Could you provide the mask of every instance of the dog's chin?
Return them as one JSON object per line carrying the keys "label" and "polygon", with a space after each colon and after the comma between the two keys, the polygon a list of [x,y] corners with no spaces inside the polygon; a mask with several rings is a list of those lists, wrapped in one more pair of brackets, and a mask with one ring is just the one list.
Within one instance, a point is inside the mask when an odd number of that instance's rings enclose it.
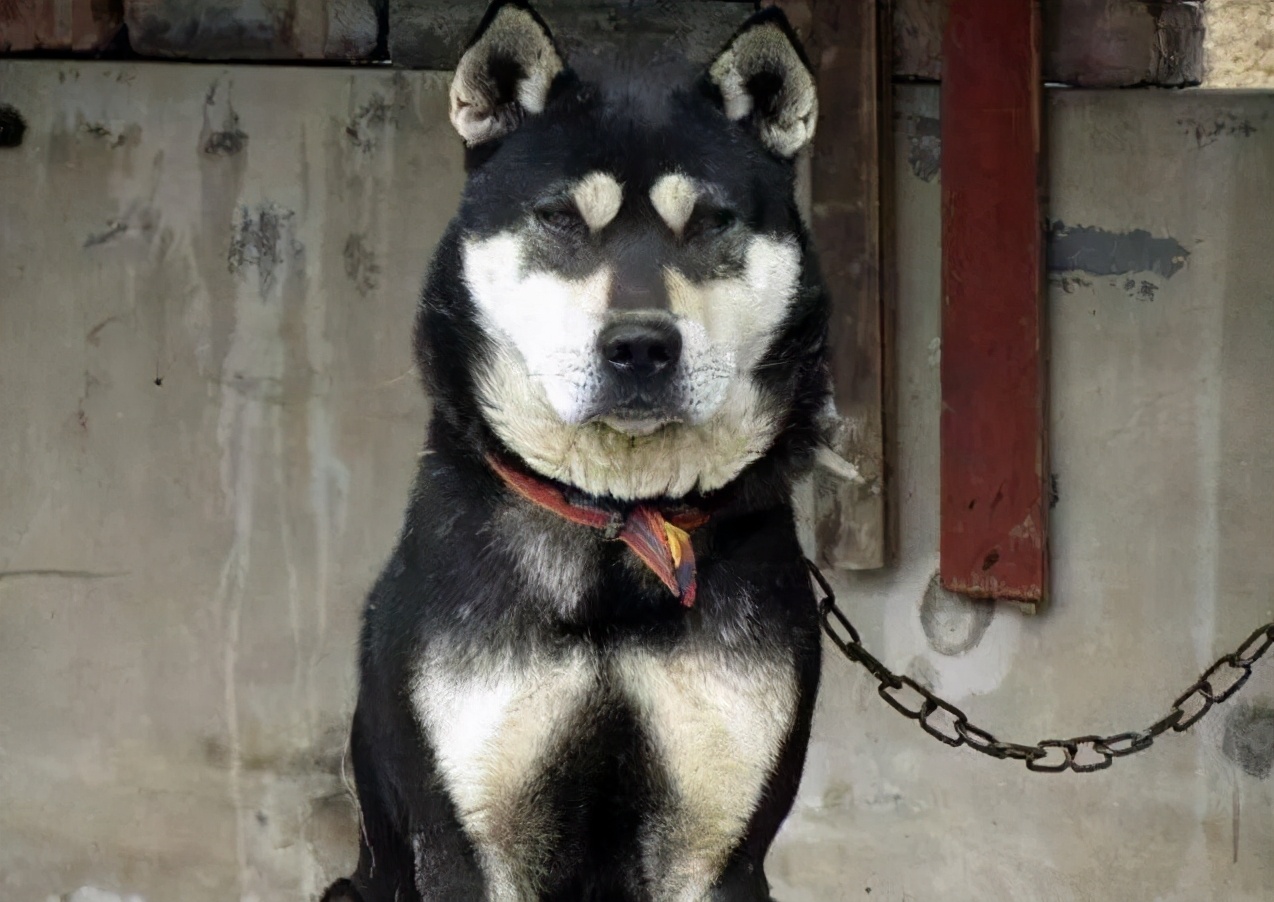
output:
{"label": "dog's chin", "polygon": [[609,414],[597,417],[596,421],[613,431],[632,438],[649,437],[672,425],[683,421],[682,417],[666,415],[645,414],[627,412],[620,414]]}

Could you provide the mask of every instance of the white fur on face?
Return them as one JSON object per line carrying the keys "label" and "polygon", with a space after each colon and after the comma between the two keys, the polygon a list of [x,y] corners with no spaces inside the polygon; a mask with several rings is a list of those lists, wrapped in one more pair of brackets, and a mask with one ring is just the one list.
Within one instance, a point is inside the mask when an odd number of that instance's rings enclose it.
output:
{"label": "white fur on face", "polygon": [[604,172],[596,171],[585,176],[573,189],[572,195],[580,214],[591,232],[598,232],[611,222],[618,213],[623,201],[622,186],[614,177]]}
{"label": "white fur on face", "polygon": [[700,192],[694,181],[688,177],[677,173],[669,173],[661,176],[654,184],[650,192],[651,201],[657,212],[673,233],[680,236],[693,211]]}
{"label": "white fur on face", "polygon": [[[573,281],[545,272],[522,272],[522,239],[513,233],[503,233],[487,240],[465,242],[465,280],[489,331],[496,340],[496,364],[491,369],[504,371],[489,396],[483,399],[487,404],[505,407],[515,398],[505,397],[503,384],[511,371],[522,370],[517,378],[534,383],[554,416],[565,425],[579,424],[588,415],[590,403],[601,387],[601,373],[595,358],[596,341],[607,306],[613,273],[605,267],[584,280]],[[526,388],[515,393],[525,396]]]}
{"label": "white fur on face", "polygon": [[745,271],[741,276],[710,280],[702,283],[693,283],[676,269],[665,269],[665,282],[673,313],[682,319],[701,324],[712,346],[731,348],[741,371],[750,371],[768,348],[787,312],[800,278],[800,254],[794,242],[755,236],[747,249]]}
{"label": "white fur on face", "polygon": [[652,737],[658,755],[671,778],[677,802],[645,842],[645,868],[660,900],[704,900],[746,827],[793,723],[797,696],[795,673],[790,662],[763,662],[726,653],[684,649],[669,655],[637,650],[624,654],[618,666],[620,682]]}
{"label": "white fur on face", "polygon": [[465,279],[493,345],[492,359],[478,376],[478,391],[486,419],[501,441],[541,474],[593,493],[627,500],[678,496],[721,488],[769,449],[777,430],[776,413],[766,405],[752,378],[752,370],[771,343],[798,287],[801,260],[795,242],[754,235],[747,249],[745,272],[738,277],[695,284],[671,269],[664,274],[684,344],[677,379],[687,418],[642,436],[628,435],[593,420],[604,381],[596,340],[605,322],[612,274],[606,267],[576,282],[545,272],[522,272],[522,238],[511,232],[488,238],[465,241]]}

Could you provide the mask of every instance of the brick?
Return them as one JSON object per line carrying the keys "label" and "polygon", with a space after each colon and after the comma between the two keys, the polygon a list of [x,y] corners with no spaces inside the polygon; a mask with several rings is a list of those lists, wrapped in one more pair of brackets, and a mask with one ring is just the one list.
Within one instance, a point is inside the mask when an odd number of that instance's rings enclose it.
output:
{"label": "brick", "polygon": [[0,52],[20,52],[37,50],[89,52],[107,47],[118,33],[123,21],[121,0],[0,0]]}
{"label": "brick", "polygon": [[379,28],[374,0],[266,0],[248,5],[236,0],[125,0],[125,17],[133,50],[145,56],[201,60],[233,60],[366,59],[375,52]]}

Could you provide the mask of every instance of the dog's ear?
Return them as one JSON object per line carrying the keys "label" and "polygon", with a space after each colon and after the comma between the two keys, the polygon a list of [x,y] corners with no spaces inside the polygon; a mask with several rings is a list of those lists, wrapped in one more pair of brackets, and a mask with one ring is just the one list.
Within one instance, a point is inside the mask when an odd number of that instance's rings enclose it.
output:
{"label": "dog's ear", "polygon": [[456,69],[450,89],[450,117],[453,125],[470,147],[505,136],[517,128],[524,116],[542,112],[553,80],[565,67],[546,24],[523,0],[497,0],[489,8]]}
{"label": "dog's ear", "polygon": [[706,77],[719,93],[724,112],[729,119],[746,123],[770,150],[781,157],[790,158],[810,142],[814,133],[818,110],[815,82],[811,68],[795,34],[783,13],[772,6],[755,15],[744,24],[709,66]]}

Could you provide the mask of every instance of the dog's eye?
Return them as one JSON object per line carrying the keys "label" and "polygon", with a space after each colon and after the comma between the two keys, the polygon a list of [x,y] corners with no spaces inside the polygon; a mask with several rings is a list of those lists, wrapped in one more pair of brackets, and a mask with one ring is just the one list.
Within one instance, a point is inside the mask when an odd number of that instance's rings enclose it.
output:
{"label": "dog's eye", "polygon": [[736,215],[730,210],[722,208],[710,208],[696,211],[686,229],[686,236],[691,239],[700,239],[717,237],[729,231],[737,221]]}
{"label": "dog's eye", "polygon": [[579,213],[573,207],[558,204],[540,206],[535,209],[535,215],[538,221],[544,228],[557,235],[565,237],[573,237],[581,234],[584,228],[584,223]]}

